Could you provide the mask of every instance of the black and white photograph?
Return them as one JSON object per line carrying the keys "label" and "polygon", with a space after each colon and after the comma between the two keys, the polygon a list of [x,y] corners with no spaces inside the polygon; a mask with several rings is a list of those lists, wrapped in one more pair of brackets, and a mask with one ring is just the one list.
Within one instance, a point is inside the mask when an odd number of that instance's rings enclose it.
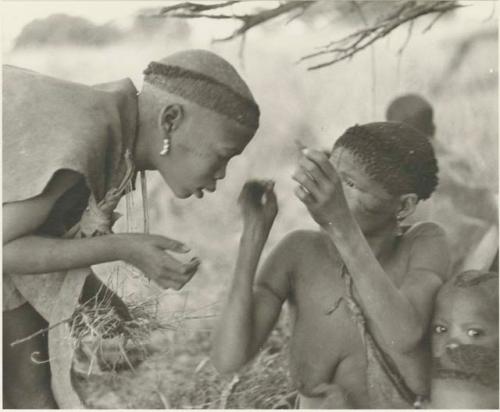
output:
{"label": "black and white photograph", "polygon": [[2,41],[2,405],[5,409],[499,409],[499,263],[498,32],[500,3],[496,0],[258,0],[31,1],[1,1]]}

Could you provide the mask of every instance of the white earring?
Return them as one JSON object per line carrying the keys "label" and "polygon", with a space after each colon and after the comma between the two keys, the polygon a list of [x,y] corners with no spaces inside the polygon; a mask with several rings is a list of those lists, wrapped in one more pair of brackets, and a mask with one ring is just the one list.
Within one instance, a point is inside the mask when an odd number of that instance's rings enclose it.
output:
{"label": "white earring", "polygon": [[163,156],[167,155],[169,153],[170,149],[170,136],[166,136],[163,140],[163,146],[161,152],[160,150],[160,155]]}

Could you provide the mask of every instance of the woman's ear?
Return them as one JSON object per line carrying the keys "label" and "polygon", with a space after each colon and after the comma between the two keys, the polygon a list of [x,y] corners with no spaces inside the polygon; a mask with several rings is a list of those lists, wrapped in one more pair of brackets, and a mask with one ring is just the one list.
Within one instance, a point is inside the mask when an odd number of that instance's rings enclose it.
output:
{"label": "woman's ear", "polygon": [[399,209],[397,213],[397,218],[399,221],[403,220],[415,212],[416,206],[418,202],[418,196],[414,193],[409,194],[405,194],[400,196],[400,204]]}
{"label": "woman's ear", "polygon": [[170,104],[163,107],[159,115],[158,121],[160,129],[168,133],[175,130],[179,127],[183,120],[184,116],[184,111],[182,105],[178,104]]}

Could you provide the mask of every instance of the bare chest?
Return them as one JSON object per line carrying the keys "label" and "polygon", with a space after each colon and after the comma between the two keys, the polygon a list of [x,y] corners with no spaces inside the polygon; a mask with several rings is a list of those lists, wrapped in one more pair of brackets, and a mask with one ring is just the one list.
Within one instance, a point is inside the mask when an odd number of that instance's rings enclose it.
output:
{"label": "bare chest", "polygon": [[[366,355],[361,333],[346,302],[348,296],[346,282],[342,274],[342,261],[330,258],[320,259],[313,265],[308,273],[304,273],[304,268],[300,268],[301,272],[295,279],[293,287],[294,295],[290,302],[293,330],[290,346],[290,360],[292,377],[301,393],[307,396],[314,396],[314,388],[323,383],[336,383],[348,391],[351,399],[358,399],[361,408],[366,396],[366,370],[367,366]],[[385,269],[394,272],[394,277],[402,269],[397,262],[389,262]],[[354,288],[354,297],[359,299]]]}

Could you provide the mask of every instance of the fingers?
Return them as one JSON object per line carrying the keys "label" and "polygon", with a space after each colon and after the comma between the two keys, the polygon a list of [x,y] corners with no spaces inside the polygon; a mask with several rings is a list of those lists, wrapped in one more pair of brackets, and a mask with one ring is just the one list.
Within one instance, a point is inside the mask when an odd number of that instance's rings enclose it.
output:
{"label": "fingers", "polygon": [[295,188],[294,192],[295,194],[299,199],[300,200],[307,205],[311,204],[315,202],[315,200],[313,197],[303,186],[300,185]]}
{"label": "fingers", "polygon": [[194,276],[201,262],[198,258],[194,257],[187,263],[182,265],[175,259],[167,255],[167,262],[162,273],[154,279],[161,287],[170,289],[179,290]]}
{"label": "fingers", "polygon": [[309,175],[300,168],[296,170],[292,176],[292,179],[299,183],[299,191],[295,194],[302,200],[314,201],[320,198],[321,194],[321,190],[318,185],[316,181]]}
{"label": "fingers", "polygon": [[265,204],[266,200],[273,191],[275,182],[271,180],[250,180],[244,184],[243,188],[240,195],[239,200],[240,203],[247,203],[252,204],[256,206]]}
{"label": "fingers", "polygon": [[162,267],[162,275],[167,276],[173,280],[177,281],[181,281],[191,274],[195,272],[200,264],[200,260],[194,256],[189,262],[183,264],[176,259],[166,253],[163,258]]}
{"label": "fingers", "polygon": [[158,285],[164,289],[172,289],[177,291],[181,289],[185,284],[189,282],[194,275],[194,271],[187,276],[182,279],[176,280],[173,279],[168,277],[163,277],[155,278],[154,280]]}
{"label": "fingers", "polygon": [[262,200],[263,205],[276,204],[277,204],[277,199],[276,194],[274,190],[275,182],[271,180],[270,180],[265,183],[265,185],[266,189],[263,197]]}
{"label": "fingers", "polygon": [[168,238],[164,236],[156,235],[151,235],[154,239],[156,246],[162,249],[171,251],[179,253],[186,253],[190,251],[189,247],[183,243],[173,239]]}
{"label": "fingers", "polygon": [[299,159],[299,168],[314,181],[316,182],[318,186],[322,187],[328,184],[329,178],[317,164],[313,161],[304,155]]}
{"label": "fingers", "polygon": [[172,289],[177,291],[181,289],[184,284],[183,282],[177,281],[172,280],[167,278],[156,278],[155,277],[154,282],[163,289]]}
{"label": "fingers", "polygon": [[306,158],[315,163],[318,168],[324,173],[324,175],[330,179],[335,179],[337,176],[336,170],[330,161],[328,155],[324,152],[310,149],[306,149],[302,151],[302,152]]}
{"label": "fingers", "polygon": [[302,149],[303,156],[299,159],[299,166],[292,176],[295,181],[299,183],[299,188],[294,192],[300,200],[309,205],[315,202],[322,202],[330,197],[334,193],[341,183],[339,177],[326,152],[309,149]]}
{"label": "fingers", "polygon": [[[329,160],[328,155],[324,152],[308,149],[304,149],[300,152],[303,154],[299,160],[299,167],[291,177],[302,186],[302,190],[296,193],[302,200],[316,200],[320,199],[321,195],[336,178],[336,174],[334,169]],[[309,192],[310,196],[304,196]],[[306,193],[304,195],[304,188]]]}

